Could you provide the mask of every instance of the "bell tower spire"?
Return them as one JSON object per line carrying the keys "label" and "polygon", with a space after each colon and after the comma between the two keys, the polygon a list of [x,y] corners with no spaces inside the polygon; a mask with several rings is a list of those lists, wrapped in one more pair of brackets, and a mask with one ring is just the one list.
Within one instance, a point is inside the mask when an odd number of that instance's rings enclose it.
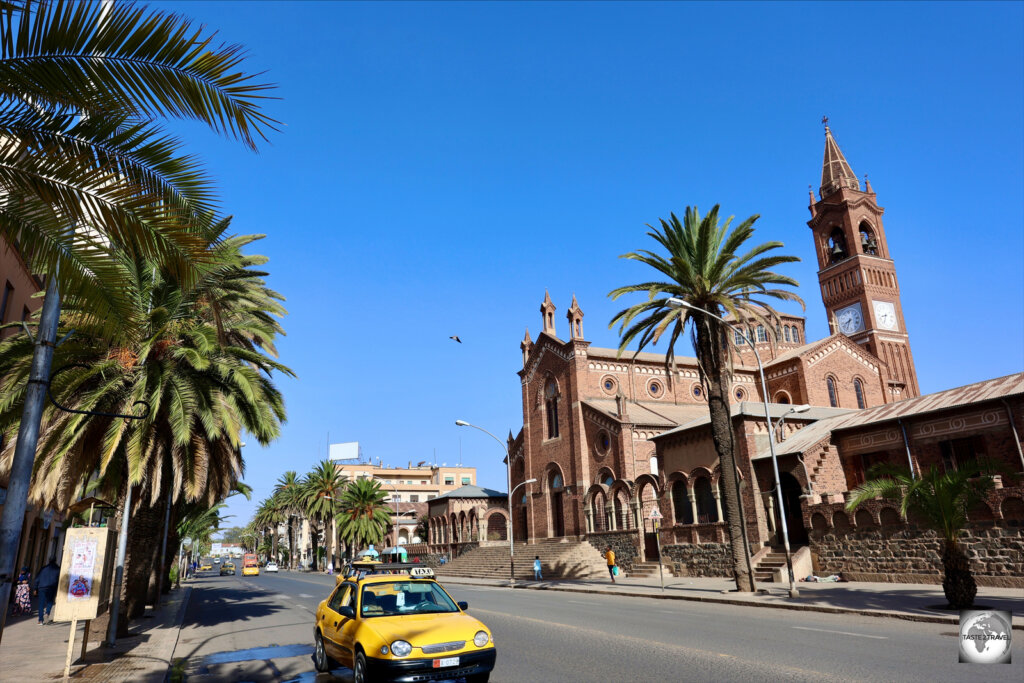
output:
{"label": "bell tower spire", "polygon": [[882,360],[887,366],[887,402],[918,396],[920,392],[901,305],[899,286],[894,262],[889,253],[882,220],[884,209],[877,204],[876,195],[869,184],[864,192],[827,125],[827,116],[824,120],[826,139],[819,200],[811,208],[812,219],[807,223],[813,232],[819,269],[819,282],[831,332],[844,334]]}
{"label": "bell tower spire", "polygon": [[832,194],[840,188],[846,188],[860,191],[860,184],[834,138],[828,124],[828,117],[823,117],[826,139],[823,163],[821,184],[819,192],[822,199]]}

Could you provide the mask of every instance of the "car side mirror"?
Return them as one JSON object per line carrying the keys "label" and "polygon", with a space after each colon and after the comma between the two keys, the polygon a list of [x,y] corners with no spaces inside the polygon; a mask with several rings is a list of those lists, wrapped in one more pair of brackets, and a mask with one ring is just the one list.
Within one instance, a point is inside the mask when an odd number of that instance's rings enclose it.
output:
{"label": "car side mirror", "polygon": [[464,601],[459,601],[457,604],[460,609],[463,610],[467,610],[469,606],[468,602]]}
{"label": "car side mirror", "polygon": [[350,606],[341,606],[338,611],[341,616],[345,618],[351,619],[355,618],[355,613],[354,609]]}

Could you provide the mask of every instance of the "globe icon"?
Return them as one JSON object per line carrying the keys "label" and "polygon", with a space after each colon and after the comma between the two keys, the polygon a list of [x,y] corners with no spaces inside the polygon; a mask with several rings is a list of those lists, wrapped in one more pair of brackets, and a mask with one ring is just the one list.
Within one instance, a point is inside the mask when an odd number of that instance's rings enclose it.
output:
{"label": "globe icon", "polygon": [[992,611],[974,611],[964,613],[961,619],[960,634],[960,644],[961,660],[974,663],[992,663],[1007,661],[1011,646],[1012,628],[1009,619],[1004,612]]}

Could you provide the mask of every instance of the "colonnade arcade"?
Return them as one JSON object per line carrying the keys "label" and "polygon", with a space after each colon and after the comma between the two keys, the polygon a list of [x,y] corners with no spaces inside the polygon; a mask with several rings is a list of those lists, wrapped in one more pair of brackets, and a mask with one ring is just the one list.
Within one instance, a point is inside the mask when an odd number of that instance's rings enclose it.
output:
{"label": "colonnade arcade", "polygon": [[508,513],[502,508],[487,508],[481,505],[473,508],[430,518],[428,522],[428,543],[432,545],[445,545],[471,542],[507,540]]}
{"label": "colonnade arcade", "polygon": [[650,474],[643,474],[634,481],[617,479],[607,466],[599,471],[596,482],[590,486],[584,499],[586,529],[588,533],[642,529],[649,532],[654,530],[650,518],[653,509],[658,508],[662,515],[661,527],[719,524],[724,520],[722,504],[720,470],[717,466],[713,471],[703,467],[698,467],[689,472],[675,471],[668,475],[667,481],[663,483],[660,477]]}

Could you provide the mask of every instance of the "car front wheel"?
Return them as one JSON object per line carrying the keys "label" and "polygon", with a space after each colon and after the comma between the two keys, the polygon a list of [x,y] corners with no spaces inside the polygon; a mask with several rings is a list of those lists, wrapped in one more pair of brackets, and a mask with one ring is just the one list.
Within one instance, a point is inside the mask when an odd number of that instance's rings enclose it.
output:
{"label": "car front wheel", "polygon": [[360,650],[356,653],[353,670],[353,679],[354,683],[367,683],[367,664],[365,654]]}

